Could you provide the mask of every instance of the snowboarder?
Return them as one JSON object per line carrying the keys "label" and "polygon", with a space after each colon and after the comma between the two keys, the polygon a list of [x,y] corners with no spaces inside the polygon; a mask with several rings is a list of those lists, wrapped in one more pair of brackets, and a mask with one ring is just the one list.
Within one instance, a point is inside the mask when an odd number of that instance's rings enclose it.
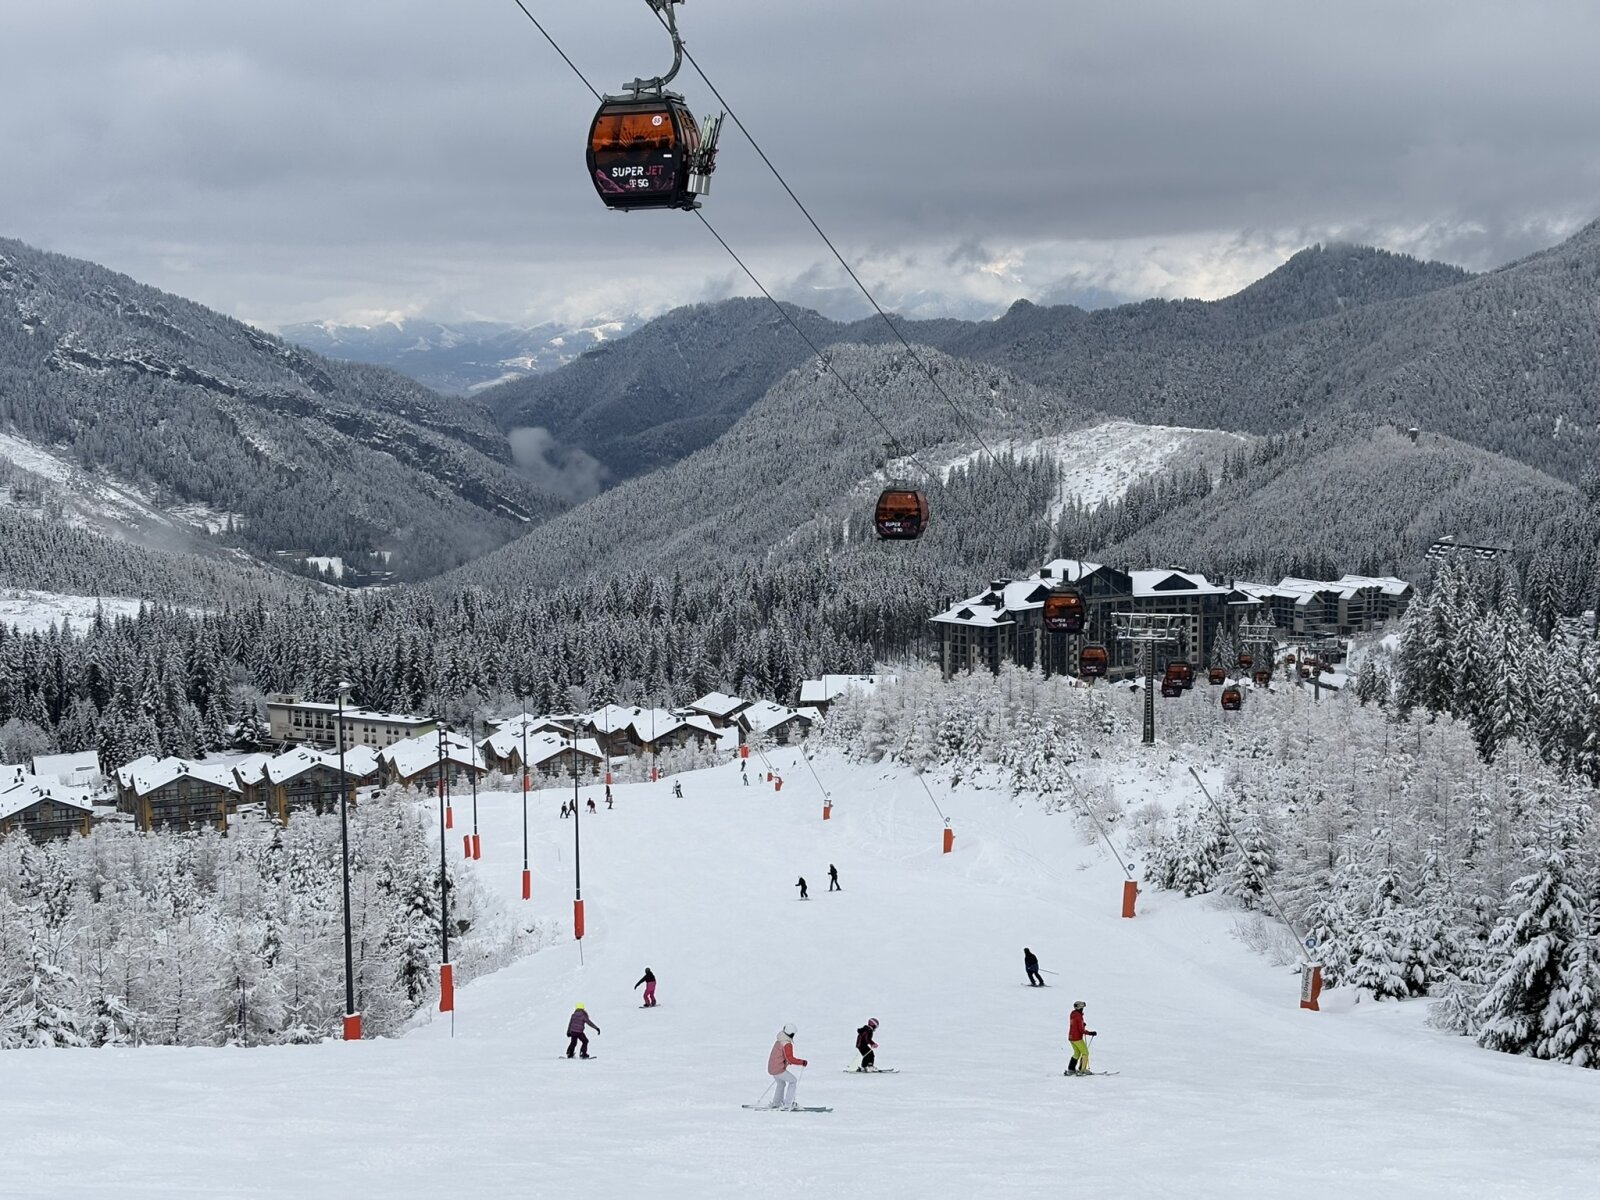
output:
{"label": "snowboarder", "polygon": [[806,1067],[808,1060],[797,1058],[791,1043],[796,1031],[792,1024],[786,1024],[777,1037],[769,1054],[768,1071],[773,1081],[774,1095],[769,1107],[794,1110],[797,1078],[787,1069],[791,1066]]}
{"label": "snowboarder", "polygon": [[830,864],[829,869],[829,881],[830,879],[829,891],[841,891],[842,889],[838,881],[838,873],[835,865]]}
{"label": "snowboarder", "polygon": [[861,1057],[859,1070],[865,1072],[875,1071],[875,1051],[877,1044],[871,1037],[880,1024],[876,1018],[870,1018],[866,1024],[857,1030],[856,1048]]}
{"label": "snowboarder", "polygon": [[1029,948],[1024,947],[1024,963],[1030,986],[1046,986],[1040,974],[1038,959]]}
{"label": "snowboarder", "polygon": [[656,985],[656,978],[650,968],[646,967],[640,980],[633,986],[636,990],[642,983],[645,988],[643,996],[644,1002],[644,1007],[656,1007],[655,993]]}
{"label": "snowboarder", "polygon": [[567,1030],[569,1037],[569,1044],[566,1055],[570,1060],[574,1055],[574,1050],[581,1046],[581,1058],[590,1058],[588,1038],[584,1027],[594,1028],[596,1035],[602,1031],[589,1017],[582,1003],[576,1005],[575,1009],[569,1020]]}
{"label": "snowboarder", "polygon": [[596,813],[597,809],[595,801],[592,797],[587,800],[587,810],[592,814]]}
{"label": "snowboarder", "polygon": [[800,900],[808,899],[808,890],[806,881],[803,876],[798,879],[797,886],[800,892]]}
{"label": "snowboarder", "polygon": [[673,788],[673,794],[675,798],[683,799],[683,790],[682,792],[681,782],[675,782]]}
{"label": "snowboarder", "polygon": [[1064,1073],[1068,1075],[1078,1074],[1087,1075],[1091,1073],[1089,1069],[1089,1047],[1086,1038],[1097,1036],[1095,1031],[1085,1029],[1085,1015],[1086,1001],[1075,1001],[1069,1022],[1069,1041],[1073,1050],[1073,1057]]}

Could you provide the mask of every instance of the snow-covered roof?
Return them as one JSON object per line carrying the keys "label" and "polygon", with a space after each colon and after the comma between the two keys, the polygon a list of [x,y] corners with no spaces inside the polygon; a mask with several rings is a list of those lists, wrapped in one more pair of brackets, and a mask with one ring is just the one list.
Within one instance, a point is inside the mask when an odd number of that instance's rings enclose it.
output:
{"label": "snow-covered roof", "polygon": [[608,704],[584,716],[584,721],[598,733],[608,735],[626,730],[640,710],[636,708],[625,708],[612,704]]}
{"label": "snow-covered roof", "polygon": [[71,753],[37,756],[32,759],[33,775],[47,779],[56,779],[66,783],[87,781],[98,777],[101,772],[98,755],[94,750]]}
{"label": "snow-covered roof", "polygon": [[132,787],[134,774],[160,761],[154,755],[144,755],[116,769],[115,773],[119,786],[125,788]]}
{"label": "snow-covered roof", "polygon": [[[344,757],[346,774],[360,779],[373,775],[379,769],[379,756],[376,748],[366,745],[355,745],[346,748]],[[336,751],[331,757],[337,762],[338,755]]]}
{"label": "snow-covered roof", "polygon": [[699,714],[690,714],[682,718],[682,724],[691,728],[719,738],[725,734],[726,730],[720,729],[710,717]]}
{"label": "snow-covered roof", "polygon": [[530,735],[545,729],[559,730],[570,732],[576,722],[583,718],[570,714],[544,715],[535,716],[525,712],[516,716],[490,720],[488,724],[492,733],[516,733],[519,737],[525,727]]}
{"label": "snow-covered roof", "polygon": [[249,754],[240,759],[235,760],[232,765],[235,774],[242,784],[249,786],[257,784],[264,778],[266,765],[274,757],[271,753],[258,752]]}
{"label": "snow-covered roof", "polygon": [[692,702],[688,707],[713,716],[726,718],[748,703],[743,699],[716,691],[712,691]]}
{"label": "snow-covered roof", "polygon": [[649,742],[667,736],[686,723],[684,718],[664,709],[636,709],[630,725],[634,735],[640,742]]}
{"label": "snow-covered roof", "polygon": [[[530,768],[539,766],[560,755],[563,751],[571,749],[573,745],[571,738],[546,732],[530,736],[528,742],[528,764]],[[578,756],[599,760],[603,758],[598,741],[593,738],[580,738],[576,741]]]}
{"label": "snow-covered roof", "polygon": [[1345,585],[1360,588],[1376,588],[1388,595],[1402,595],[1411,590],[1413,586],[1406,581],[1393,577],[1374,577],[1346,574],[1338,582]]}
{"label": "snow-covered roof", "polygon": [[21,768],[0,767],[0,821],[43,801],[49,801],[80,809],[86,813],[92,812],[92,805],[87,799],[76,796],[52,785],[52,780],[25,773]]}
{"label": "snow-covered roof", "polygon": [[237,793],[242,790],[231,765],[219,763],[205,763],[168,757],[139,766],[131,772],[131,787],[137,796],[143,797],[184,777],[197,779]]}
{"label": "snow-covered roof", "polygon": [[[435,717],[381,712],[346,706],[342,709],[344,722],[363,721],[417,727],[435,723]],[[335,703],[273,698],[266,702],[268,707],[291,708],[337,715],[340,707]]]}
{"label": "snow-covered roof", "polygon": [[1173,595],[1224,595],[1230,589],[1210,582],[1204,575],[1172,569],[1155,569],[1151,570],[1135,570],[1128,573],[1132,582],[1132,595],[1137,598],[1152,598]]}
{"label": "snow-covered roof", "polygon": [[801,705],[811,705],[830,702],[848,691],[870,692],[876,689],[880,682],[895,683],[895,675],[829,675],[825,674],[820,679],[802,681],[800,699]]}
{"label": "snow-covered roof", "polygon": [[770,730],[798,717],[807,721],[815,721],[815,709],[809,711],[814,715],[808,716],[782,705],[769,701],[758,701],[751,704],[738,715],[752,733],[762,733]]}
{"label": "snow-covered roof", "polygon": [[447,761],[461,767],[479,771],[484,770],[482,757],[474,746],[461,734],[451,732],[444,735],[441,748],[441,738],[435,734],[429,734],[396,742],[378,752],[380,759],[392,765],[398,775],[403,779],[409,779],[437,765],[442,754]]}
{"label": "snow-covered roof", "polygon": [[934,622],[975,627],[991,628],[1002,625],[1014,624],[1004,609],[988,601],[992,593],[987,592],[954,605],[929,619]]}
{"label": "snow-covered roof", "polygon": [[274,785],[284,783],[318,767],[324,767],[337,773],[339,769],[339,755],[302,747],[297,747],[267,761],[264,768],[266,779]]}
{"label": "snow-covered roof", "polygon": [[1034,577],[1053,584],[1058,582],[1077,583],[1103,569],[1104,564],[1068,559],[1055,559],[1043,565]]}

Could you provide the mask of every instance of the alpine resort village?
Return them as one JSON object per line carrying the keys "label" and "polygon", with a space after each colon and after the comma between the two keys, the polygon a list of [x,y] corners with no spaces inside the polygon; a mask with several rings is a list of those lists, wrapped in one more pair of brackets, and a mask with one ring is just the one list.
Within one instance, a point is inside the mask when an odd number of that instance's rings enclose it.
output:
{"label": "alpine resort village", "polygon": [[1298,7],[1246,1],[1083,10],[1035,1],[786,7],[709,0],[222,6],[15,5],[0,23],[0,1045],[7,1151],[0,1196],[29,1200],[741,1199],[779,1192],[873,1200],[1004,1200],[1061,1193],[1132,1200],[1591,1200],[1600,1195],[1600,385],[1600,8],[1570,3]]}

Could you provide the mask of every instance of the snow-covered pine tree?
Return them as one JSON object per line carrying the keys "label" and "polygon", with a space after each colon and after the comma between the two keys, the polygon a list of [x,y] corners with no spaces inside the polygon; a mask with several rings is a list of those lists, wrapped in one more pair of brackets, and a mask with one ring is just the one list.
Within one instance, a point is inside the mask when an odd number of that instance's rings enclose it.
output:
{"label": "snow-covered pine tree", "polygon": [[1568,821],[1552,821],[1545,840],[1528,848],[1527,861],[1533,869],[1512,884],[1503,916],[1489,943],[1490,983],[1476,1011],[1481,1025],[1477,1038],[1479,1045],[1504,1052],[1548,1057],[1555,1044],[1550,1039],[1551,1029],[1570,1026],[1574,1016],[1568,1007],[1573,994],[1565,988],[1563,969],[1576,941],[1586,932],[1579,923],[1585,906],[1571,879],[1572,830]]}

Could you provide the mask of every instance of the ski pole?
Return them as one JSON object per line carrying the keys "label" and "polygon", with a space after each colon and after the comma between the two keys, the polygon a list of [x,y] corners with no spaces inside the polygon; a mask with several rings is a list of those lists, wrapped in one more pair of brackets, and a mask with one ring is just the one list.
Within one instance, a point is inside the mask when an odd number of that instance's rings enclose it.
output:
{"label": "ski pole", "polygon": [[1047,969],[1041,969],[1042,973],[1049,974],[1054,976],[1058,976],[1059,972]]}

